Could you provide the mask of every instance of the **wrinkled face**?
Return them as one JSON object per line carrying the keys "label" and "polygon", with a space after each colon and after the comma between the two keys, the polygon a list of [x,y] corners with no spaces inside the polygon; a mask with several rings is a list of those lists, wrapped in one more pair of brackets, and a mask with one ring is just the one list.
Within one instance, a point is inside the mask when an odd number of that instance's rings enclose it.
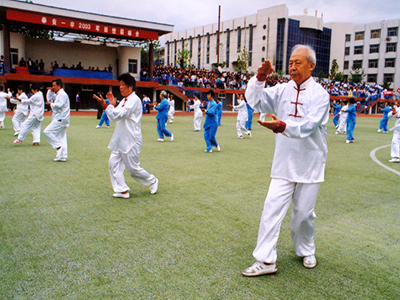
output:
{"label": "wrinkled face", "polygon": [[303,49],[296,49],[298,50],[294,51],[290,58],[289,63],[289,73],[291,77],[296,83],[298,85],[299,85],[309,78],[311,75],[312,70],[314,69],[315,65],[313,62],[308,62],[307,55],[307,50]]}
{"label": "wrinkled face", "polygon": [[53,81],[52,86],[52,91],[56,93],[61,89],[61,86],[58,86],[55,81],[54,83]]}
{"label": "wrinkled face", "polygon": [[119,84],[120,92],[123,97],[127,97],[128,96],[133,92],[133,88],[126,85],[124,81],[120,81]]}

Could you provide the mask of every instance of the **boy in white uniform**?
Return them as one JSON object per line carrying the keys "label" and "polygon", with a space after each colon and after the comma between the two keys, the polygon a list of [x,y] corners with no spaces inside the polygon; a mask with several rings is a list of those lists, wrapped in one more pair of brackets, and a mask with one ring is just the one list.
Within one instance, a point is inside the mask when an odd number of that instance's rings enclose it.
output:
{"label": "boy in white uniform", "polygon": [[238,103],[240,103],[236,106],[229,105],[227,106],[232,108],[236,111],[238,111],[236,127],[238,136],[239,139],[243,139],[243,133],[248,135],[251,139],[251,132],[245,128],[245,124],[248,119],[248,112],[246,104],[244,97],[244,94],[240,94],[238,99]]}
{"label": "boy in white uniform", "polygon": [[12,96],[12,92],[11,94],[9,87],[8,89],[8,93],[3,92],[4,88],[3,86],[0,86],[0,129],[4,129],[4,125],[5,113],[8,111],[7,106],[7,99],[10,99]]}
{"label": "boy in white uniform", "polygon": [[396,104],[389,113],[388,116],[390,118],[395,118],[395,126],[389,130],[393,131],[393,135],[391,147],[391,157],[393,158],[388,161],[391,163],[400,163],[400,108]]}
{"label": "boy in white uniform", "polygon": [[52,81],[52,87],[51,91],[55,93],[55,99],[53,104],[49,102],[52,94],[48,90],[48,96],[50,93],[50,99],[47,99],[45,104],[50,106],[53,112],[51,122],[44,131],[44,135],[49,143],[57,152],[56,157],[53,161],[60,162],[66,162],[68,154],[67,135],[67,127],[69,127],[70,121],[70,102],[69,97],[66,93],[62,87],[62,79],[56,79]]}
{"label": "boy in white uniform", "polygon": [[292,80],[288,83],[280,84],[270,88],[264,88],[266,76],[273,72],[270,61],[266,61],[258,68],[258,74],[249,81],[246,97],[251,106],[259,111],[272,114],[273,121],[257,121],[263,126],[277,133],[274,157],[271,172],[271,182],[265,202],[260,224],[257,243],[253,255],[257,261],[253,265],[242,272],[243,276],[257,276],[276,272],[276,246],[282,221],[291,203],[293,204],[290,228],[293,245],[298,256],[303,258],[303,264],[307,269],[316,267],[314,236],[315,226],[314,220],[316,216],[314,210],[320,184],[324,179],[324,172],[327,154],[327,145],[326,138],[330,104],[329,95],[311,76],[316,62],[315,52],[308,46],[298,45],[293,48],[289,63],[289,72]]}
{"label": "boy in white uniform", "polygon": [[175,101],[173,99],[173,95],[170,95],[170,99],[168,99],[169,104],[169,108],[168,113],[169,123],[173,123],[175,110]]}
{"label": "boy in white uniform", "polygon": [[45,117],[43,117],[44,111],[44,100],[42,92],[41,93],[39,84],[35,83],[31,85],[31,90],[34,95],[27,100],[20,100],[25,104],[30,105],[30,113],[27,119],[22,123],[21,130],[17,139],[11,144],[19,144],[23,142],[30,131],[32,132],[33,138],[33,146],[39,146],[40,141],[41,127],[41,123]]}
{"label": "boy in white uniform", "polygon": [[346,134],[346,127],[347,123],[346,121],[348,112],[344,112],[349,108],[348,103],[347,101],[342,102],[345,104],[342,108],[340,112],[339,113],[340,117],[339,122],[339,126],[335,134],[339,134],[340,133]]}
{"label": "boy in white uniform", "polygon": [[[20,85],[17,89],[18,90],[18,94],[17,96],[18,100],[12,99],[10,99],[11,103],[16,104],[17,106],[15,113],[12,119],[13,126],[14,130],[15,131],[14,136],[18,135],[21,129],[21,126],[23,122],[27,119],[29,112],[29,106],[30,105],[26,104],[25,100],[28,100],[28,98],[24,91],[24,87]],[[23,101],[19,101],[19,100],[23,100]]]}
{"label": "boy in white uniform", "polygon": [[198,97],[198,94],[195,94],[195,96],[194,103],[191,105],[189,107],[194,110],[194,131],[196,132],[201,130],[201,125],[202,117],[203,115],[200,106],[201,108],[201,102]]}
{"label": "boy in white uniform", "polygon": [[149,173],[144,169],[140,167],[139,155],[142,147],[141,121],[142,115],[142,104],[140,99],[135,93],[136,81],[128,72],[118,77],[121,95],[125,97],[116,108],[116,99],[110,91],[107,95],[110,105],[107,104],[104,99],[94,95],[93,96],[104,109],[109,119],[116,122],[115,130],[110,142],[108,148],[112,150],[109,161],[109,171],[114,192],[113,197],[120,198],[130,198],[129,192],[130,190],[125,181],[124,174],[125,167],[132,177],[138,182],[143,185],[150,186],[150,194],[156,194],[158,187],[158,180],[154,175]]}

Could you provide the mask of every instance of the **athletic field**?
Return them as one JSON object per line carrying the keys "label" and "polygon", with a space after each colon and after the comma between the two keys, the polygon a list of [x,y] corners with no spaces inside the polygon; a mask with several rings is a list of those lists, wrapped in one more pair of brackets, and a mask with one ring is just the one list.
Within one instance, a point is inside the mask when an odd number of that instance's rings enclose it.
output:
{"label": "athletic field", "polygon": [[[293,250],[289,231],[290,209],[282,225],[278,248],[277,274],[252,278],[242,277],[241,271],[254,263],[252,252],[255,246],[261,213],[270,180],[269,176],[274,147],[274,134],[253,122],[253,138],[236,139],[235,117],[223,117],[217,136],[222,152],[204,153],[205,145],[202,132],[193,132],[193,114],[175,117],[175,123],[167,126],[175,135],[175,142],[158,143],[155,116],[145,116],[142,120],[143,146],[140,165],[160,179],[158,194],[150,195],[149,188],[138,184],[126,174],[127,183],[131,188],[131,199],[114,199],[108,172],[109,142],[115,127],[95,129],[98,120],[93,116],[73,116],[68,131],[69,156],[67,162],[53,162],[56,153],[42,136],[40,147],[33,147],[31,134],[21,145],[10,145],[14,139],[10,116],[5,121],[6,130],[0,130],[1,179],[0,200],[0,299],[400,299],[400,164],[390,164],[390,147],[378,149],[391,143],[392,134],[376,133],[380,118],[358,118],[354,134],[355,144],[345,144],[346,136],[334,134],[335,130],[330,119],[327,141],[329,149],[325,180],[321,187],[316,206],[316,269],[305,269]],[[42,131],[52,118],[46,117],[42,125]],[[389,119],[389,129],[395,122]]]}

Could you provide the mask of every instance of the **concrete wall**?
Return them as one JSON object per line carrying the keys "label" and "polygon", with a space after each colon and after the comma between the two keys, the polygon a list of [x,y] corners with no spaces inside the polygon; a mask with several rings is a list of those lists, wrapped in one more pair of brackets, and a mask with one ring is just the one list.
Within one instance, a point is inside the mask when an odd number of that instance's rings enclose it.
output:
{"label": "concrete wall", "polygon": [[135,77],[139,77],[141,60],[140,59],[140,55],[141,49],[138,47],[119,47],[118,49],[119,69],[119,74],[117,75],[122,74],[128,72],[129,63],[129,59],[136,59],[138,64],[137,65],[137,73],[131,73],[131,75]]}

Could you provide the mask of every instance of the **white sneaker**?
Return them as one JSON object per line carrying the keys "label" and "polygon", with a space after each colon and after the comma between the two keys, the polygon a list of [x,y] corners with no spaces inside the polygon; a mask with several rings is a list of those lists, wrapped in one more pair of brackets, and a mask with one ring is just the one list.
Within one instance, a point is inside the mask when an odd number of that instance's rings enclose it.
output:
{"label": "white sneaker", "polygon": [[218,145],[216,148],[219,153],[221,150],[220,146]]}
{"label": "white sneaker", "polygon": [[250,277],[263,275],[268,274],[276,273],[277,272],[277,268],[275,263],[268,264],[263,262],[257,261],[252,265],[252,266],[242,271],[242,275]]}
{"label": "white sneaker", "polygon": [[252,136],[252,135],[250,131],[248,135],[251,140]]}
{"label": "white sneaker", "polygon": [[170,141],[171,139],[171,143],[174,139],[174,134],[171,134]]}
{"label": "white sneaker", "polygon": [[105,126],[109,129],[111,127],[109,126]]}
{"label": "white sneaker", "polygon": [[164,142],[164,139],[160,138],[156,140],[158,141],[156,142]]}
{"label": "white sneaker", "polygon": [[66,162],[66,159],[65,158],[61,158],[57,157],[53,160],[56,162]]}
{"label": "white sneaker", "polygon": [[121,198],[128,199],[130,197],[129,192],[124,194],[122,193],[116,192],[118,193],[114,193],[113,196],[115,198]]}
{"label": "white sneaker", "polygon": [[354,143],[355,142],[354,138],[353,140],[350,140],[350,143]]}
{"label": "white sneaker", "polygon": [[18,144],[20,144],[24,142],[22,141],[21,141],[17,139],[12,142],[13,145]]}
{"label": "white sneaker", "polygon": [[100,128],[100,126],[98,125],[94,128]]}
{"label": "white sneaker", "polygon": [[211,153],[213,151],[211,150],[208,151],[206,148],[204,151],[204,152]]}
{"label": "white sneaker", "polygon": [[243,136],[238,136],[238,139],[243,139]]}
{"label": "white sneaker", "polygon": [[388,162],[393,163],[399,163],[400,162],[400,158],[393,158],[389,160],[388,161]]}
{"label": "white sneaker", "polygon": [[15,136],[19,135],[19,132],[15,132],[13,136]]}
{"label": "white sneaker", "polygon": [[337,135],[341,132],[338,131],[336,131],[335,134]]}
{"label": "white sneaker", "polygon": [[382,131],[383,130],[379,129],[377,131],[378,133]]}
{"label": "white sneaker", "polygon": [[350,140],[346,140],[346,144],[349,144],[350,142]]}
{"label": "white sneaker", "polygon": [[156,177],[156,181],[150,186],[150,192],[151,194],[155,194],[157,192],[158,188],[158,185],[159,181]]}
{"label": "white sneaker", "polygon": [[387,131],[382,132],[385,134],[386,134],[389,132]]}
{"label": "white sneaker", "polygon": [[307,268],[311,269],[315,267],[317,262],[316,263],[316,259],[314,255],[309,255],[311,256],[307,256],[303,258],[303,266]]}

